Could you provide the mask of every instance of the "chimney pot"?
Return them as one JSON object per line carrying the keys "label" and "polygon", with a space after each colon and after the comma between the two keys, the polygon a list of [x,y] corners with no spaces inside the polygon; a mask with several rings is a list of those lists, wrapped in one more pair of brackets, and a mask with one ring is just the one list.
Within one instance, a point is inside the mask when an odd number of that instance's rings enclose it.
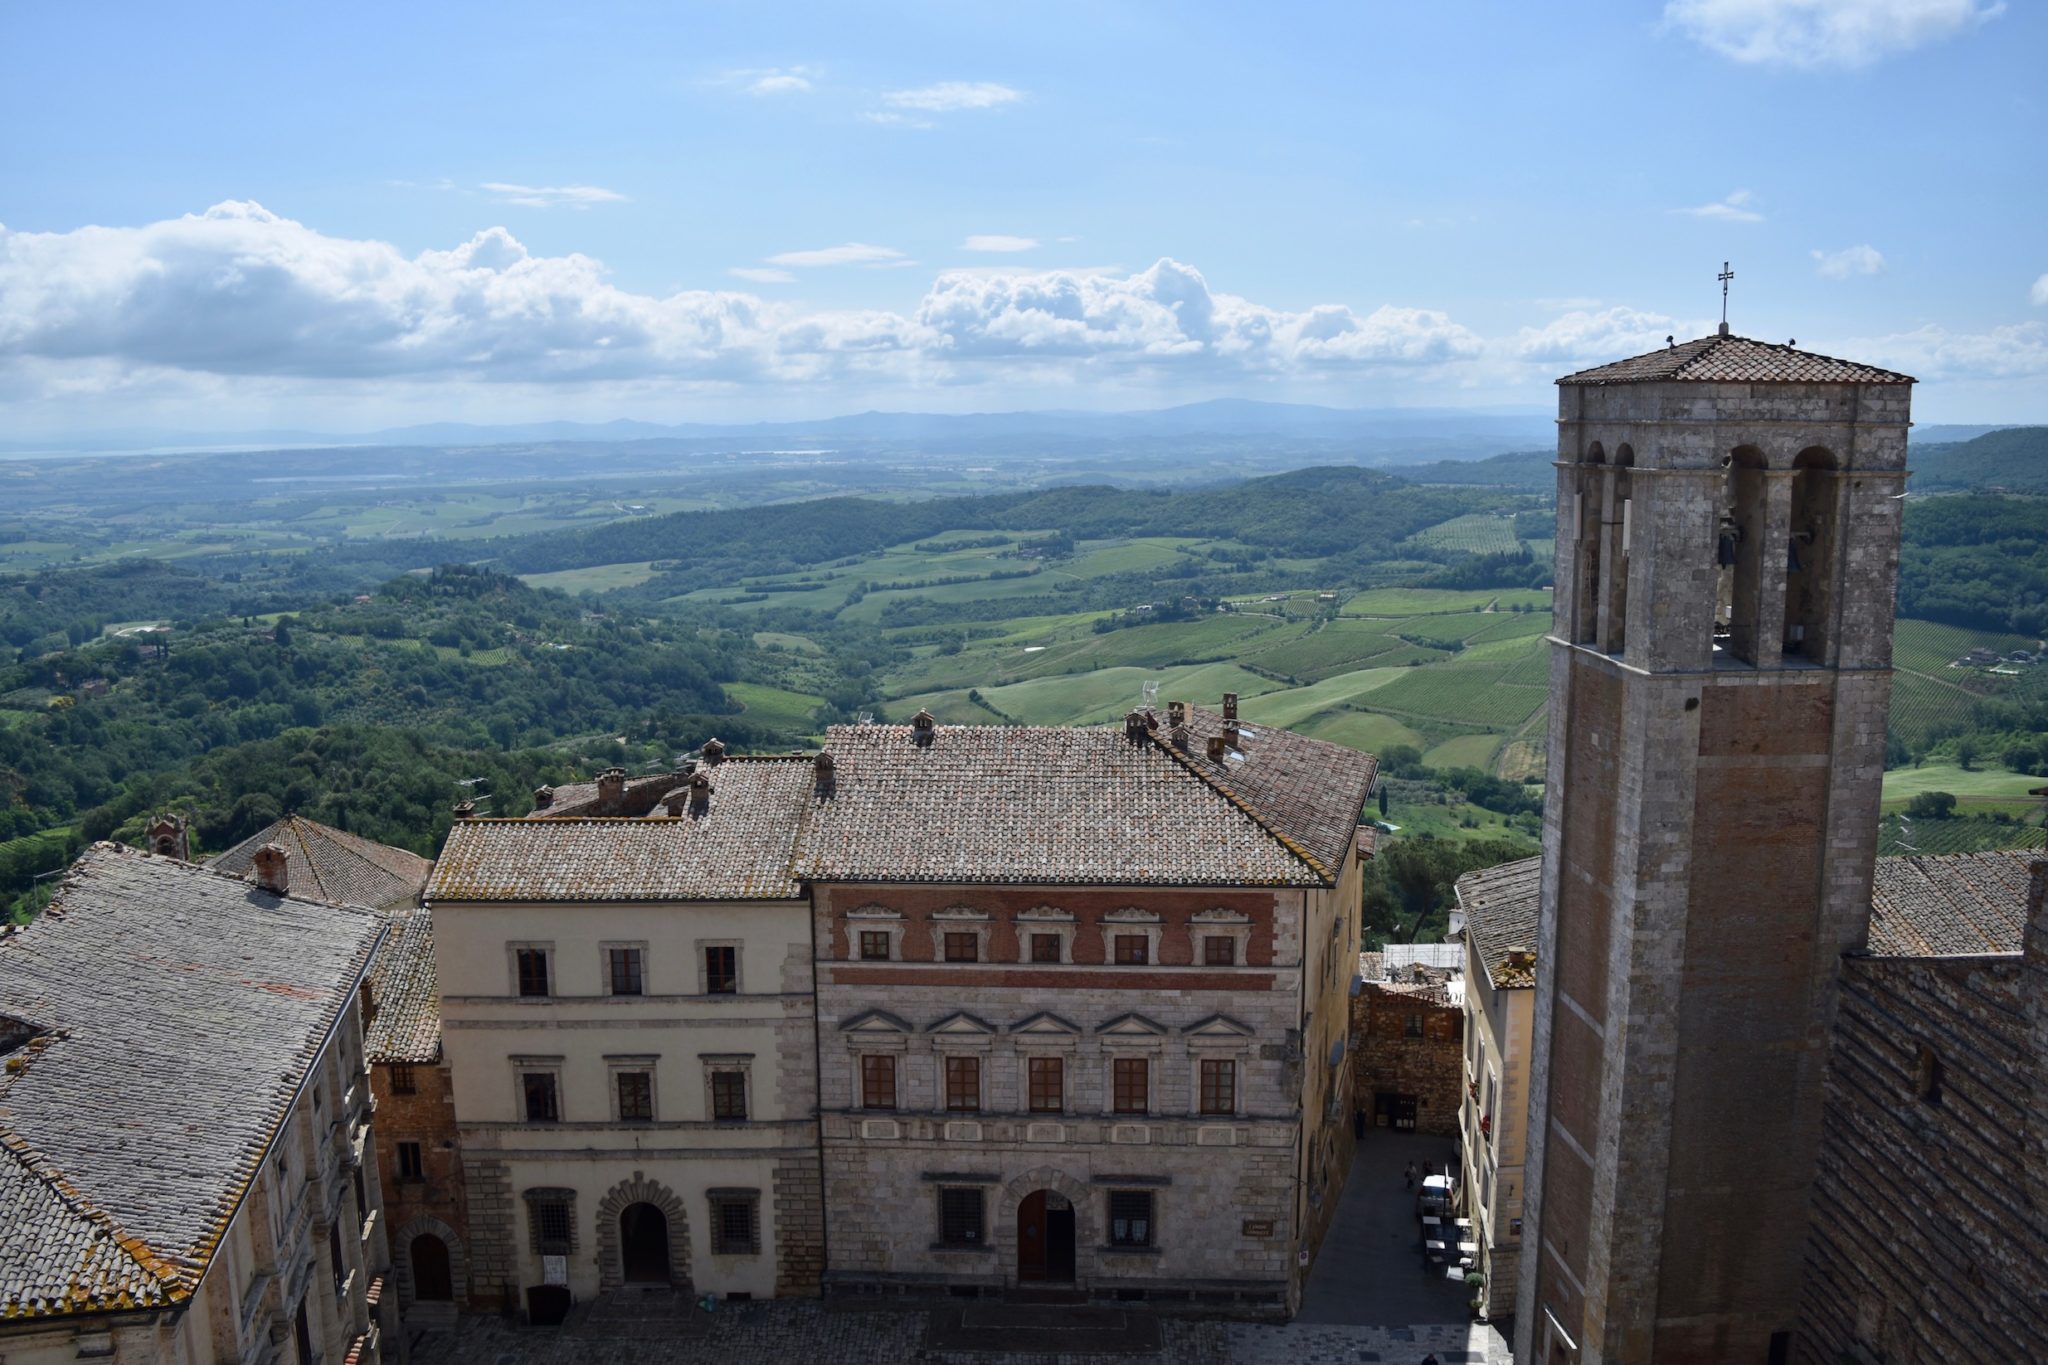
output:
{"label": "chimney pot", "polygon": [[1147,733],[1146,718],[1141,712],[1133,710],[1125,716],[1125,731],[1127,740],[1136,741],[1145,737]]}
{"label": "chimney pot", "polygon": [[289,852],[279,844],[267,844],[256,851],[253,859],[255,879],[259,888],[278,896],[287,895],[289,890]]}
{"label": "chimney pot", "polygon": [[544,810],[551,806],[555,795],[554,788],[550,785],[544,785],[534,790],[533,794],[534,806],[535,810]]}
{"label": "chimney pot", "polygon": [[466,819],[471,817],[475,814],[476,806],[474,801],[466,799],[457,803],[453,808],[453,813],[457,819]]}
{"label": "chimney pot", "polygon": [[1225,692],[1222,698],[1222,713],[1225,719],[1235,721],[1238,716],[1238,705],[1239,695],[1235,692]]}
{"label": "chimney pot", "polygon": [[1168,716],[1170,724],[1174,726],[1185,726],[1187,715],[1187,706],[1185,702],[1176,700],[1168,702]]}
{"label": "chimney pot", "polygon": [[704,761],[708,765],[715,765],[722,761],[726,752],[726,747],[720,739],[713,737],[705,742],[701,749],[701,753]]}
{"label": "chimney pot", "polygon": [[1208,737],[1206,745],[1208,759],[1222,763],[1226,750],[1225,739],[1220,735]]}
{"label": "chimney pot", "polygon": [[920,710],[912,719],[911,724],[913,741],[920,744],[929,744],[935,739],[936,719],[928,710]]}
{"label": "chimney pot", "polygon": [[836,788],[836,762],[828,752],[821,752],[814,758],[815,788],[816,794],[820,796],[830,796]]}
{"label": "chimney pot", "polygon": [[668,815],[672,817],[679,817],[689,802],[690,796],[687,787],[679,787],[672,790],[665,795],[662,803]]}

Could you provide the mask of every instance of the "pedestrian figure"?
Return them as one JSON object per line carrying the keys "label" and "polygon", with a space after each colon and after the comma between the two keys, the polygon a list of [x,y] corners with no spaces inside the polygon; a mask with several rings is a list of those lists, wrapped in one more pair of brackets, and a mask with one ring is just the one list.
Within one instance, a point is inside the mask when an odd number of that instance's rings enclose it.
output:
{"label": "pedestrian figure", "polygon": [[1434,1353],[1430,1353],[1423,1358],[1421,1365],[1439,1365],[1438,1358]]}
{"label": "pedestrian figure", "polygon": [[1412,1161],[1407,1164],[1404,1174],[1404,1181],[1407,1188],[1413,1189],[1417,1174],[1416,1164]]}

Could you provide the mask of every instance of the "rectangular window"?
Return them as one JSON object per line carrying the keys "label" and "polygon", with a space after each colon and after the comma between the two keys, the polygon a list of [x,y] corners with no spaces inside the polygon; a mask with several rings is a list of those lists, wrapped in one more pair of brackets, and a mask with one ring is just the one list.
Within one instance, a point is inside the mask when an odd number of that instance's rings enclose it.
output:
{"label": "rectangular window", "polygon": [[1109,1211],[1110,1245],[1120,1247],[1147,1247],[1153,1245],[1153,1194],[1149,1191],[1113,1191],[1108,1195]]}
{"label": "rectangular window", "polygon": [[1142,965],[1148,962],[1148,938],[1144,935],[1120,935],[1114,936],[1114,960],[1117,965]]}
{"label": "rectangular window", "polygon": [[547,1188],[526,1190],[523,1195],[528,1207],[531,1248],[535,1253],[545,1255],[560,1255],[572,1252],[575,1248],[573,1208],[574,1192],[569,1190]]}
{"label": "rectangular window", "polygon": [[738,1070],[718,1070],[711,1074],[713,1116],[715,1120],[738,1121],[747,1119],[746,1074]]}
{"label": "rectangular window", "polygon": [[620,1071],[616,1077],[619,1117],[623,1121],[649,1121],[653,1120],[652,1075],[645,1071]]}
{"label": "rectangular window", "polygon": [[540,948],[521,948],[516,951],[517,983],[519,995],[523,997],[547,997],[550,993],[548,951]]}
{"label": "rectangular window", "polygon": [[949,931],[944,934],[944,959],[949,962],[973,962],[978,960],[978,935],[971,931]]}
{"label": "rectangular window", "polygon": [[716,994],[737,993],[737,949],[732,946],[713,946],[705,948],[705,986],[707,993]]}
{"label": "rectangular window", "polygon": [[1034,963],[1059,963],[1061,959],[1061,947],[1060,936],[1056,933],[1032,933],[1030,937],[1030,961]]}
{"label": "rectangular window", "polygon": [[756,1214],[756,1199],[751,1196],[714,1196],[710,1198],[713,1252],[720,1255],[755,1254],[759,1251]]}
{"label": "rectangular window", "polygon": [[1148,1112],[1148,1089],[1149,1071],[1147,1058],[1115,1058],[1113,1062],[1113,1112],[1120,1114],[1143,1114]]}
{"label": "rectangular window", "polygon": [[1203,961],[1205,966],[1226,966],[1235,965],[1236,957],[1236,943],[1233,937],[1222,935],[1210,935],[1203,938]]}
{"label": "rectangular window", "polygon": [[416,1080],[414,1068],[411,1064],[398,1063],[390,1066],[391,1093],[398,1095],[411,1095],[416,1093]]}
{"label": "rectangular window", "polygon": [[400,1141],[396,1145],[399,1181],[415,1182],[424,1180],[423,1150],[420,1142]]}
{"label": "rectangular window", "polygon": [[1405,1026],[1405,1035],[1410,1038],[1420,1038],[1424,1036],[1424,1016],[1418,1013],[1407,1015]]}
{"label": "rectangular window", "polygon": [[958,1112],[978,1112],[980,1108],[980,1058],[949,1056],[944,1059],[946,1102],[946,1110]]}
{"label": "rectangular window", "polygon": [[861,1056],[862,1108],[892,1111],[897,1106],[896,1059],[891,1055],[871,1055]]}
{"label": "rectangular window", "polygon": [[862,960],[885,961],[890,959],[890,934],[886,931],[866,930],[859,933],[859,955]]}
{"label": "rectangular window", "polygon": [[559,1120],[556,1077],[552,1072],[525,1072],[521,1077],[526,1121],[532,1122],[555,1122]]}
{"label": "rectangular window", "polygon": [[1225,1059],[1203,1059],[1200,1064],[1200,1110],[1202,1114],[1227,1115],[1235,1112],[1235,1061]]}
{"label": "rectangular window", "polygon": [[1037,1113],[1060,1113],[1063,1109],[1063,1059],[1056,1057],[1033,1057],[1028,1059],[1028,1097],[1029,1111]]}
{"label": "rectangular window", "polygon": [[637,948],[609,948],[607,952],[609,969],[610,993],[619,996],[637,996],[643,994],[643,970],[642,951]]}
{"label": "rectangular window", "polygon": [[984,1240],[983,1212],[984,1208],[983,1191],[978,1188],[940,1188],[940,1242],[950,1246],[980,1246]]}

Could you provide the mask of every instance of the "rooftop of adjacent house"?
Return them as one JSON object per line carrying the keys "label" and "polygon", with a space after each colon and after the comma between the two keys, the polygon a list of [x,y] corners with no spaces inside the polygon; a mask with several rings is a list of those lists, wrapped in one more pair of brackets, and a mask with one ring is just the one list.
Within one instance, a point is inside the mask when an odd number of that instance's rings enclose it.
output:
{"label": "rooftop of adjacent house", "polygon": [[556,819],[581,816],[646,816],[659,813],[663,797],[689,780],[690,770],[681,769],[635,778],[627,778],[623,769],[612,769],[592,781],[540,788],[535,794],[536,804],[528,819]]}
{"label": "rooftop of adjacent house", "polygon": [[1376,774],[1376,759],[1353,750],[1262,726],[1237,726],[1217,714],[1187,707],[1179,730],[1150,713],[1133,713],[1123,726],[1090,728],[909,725],[833,726],[825,739],[833,770],[829,791],[821,789],[799,845],[798,875],[828,881],[1320,886],[1334,885]]}
{"label": "rooftop of adjacent house", "polygon": [[2025,927],[2031,864],[2043,858],[2040,849],[1932,856],[1896,856],[1877,859],[1868,951],[1879,956],[1964,955],[2019,952]]}
{"label": "rooftop of adjacent house", "polygon": [[1379,975],[1365,979],[1393,982],[1409,979],[1418,968],[1437,973],[1462,971],[1464,963],[1464,949],[1462,943],[1387,943],[1377,956],[1379,960]]}
{"label": "rooftop of adjacent house", "polygon": [[1540,902],[1541,857],[1532,857],[1466,873],[1457,879],[1453,888],[1465,920],[1465,932],[1494,989],[1533,988]]}
{"label": "rooftop of adjacent house", "polygon": [[561,816],[545,819],[468,819],[454,824],[424,893],[428,902],[550,902],[793,899],[802,893],[791,871],[798,835],[816,787],[815,760],[798,754],[766,757],[733,757],[694,773],[678,793],[677,812],[638,816]]}
{"label": "rooftop of adjacent house", "polygon": [[189,1297],[384,932],[383,921],[371,911],[278,895],[189,864],[101,843],[80,856],[35,924],[0,941],[0,1045],[8,1053],[0,1088],[0,1319],[82,1314],[179,1303]]}
{"label": "rooftop of adjacent house", "polygon": [[1649,382],[1910,384],[1916,382],[1911,376],[1780,345],[1726,334],[1707,336],[1570,374],[1555,381],[1561,385],[1602,385]]}
{"label": "rooftop of adjacent house", "polygon": [[365,1029],[365,1054],[371,1063],[434,1063],[441,1055],[441,1023],[438,984],[434,960],[431,913],[423,909],[392,914],[386,939],[373,964],[369,978],[374,1016]]}
{"label": "rooftop of adjacent house", "polygon": [[415,906],[432,866],[431,859],[363,838],[293,813],[204,862],[209,869],[232,876],[252,878],[256,852],[267,844],[277,844],[290,852],[293,885],[317,898],[382,909]]}

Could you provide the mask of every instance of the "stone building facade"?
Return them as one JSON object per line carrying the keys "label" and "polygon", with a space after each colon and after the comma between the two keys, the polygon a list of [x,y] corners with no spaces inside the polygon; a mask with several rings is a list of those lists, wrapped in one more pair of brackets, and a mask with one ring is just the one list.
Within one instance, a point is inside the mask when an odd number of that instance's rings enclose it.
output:
{"label": "stone building facade", "polygon": [[646,814],[457,821],[428,884],[442,1023],[468,1207],[467,1277],[476,1307],[517,1307],[540,1320],[629,1283],[741,1298],[814,1293],[823,1267],[809,907],[791,869],[795,840],[816,783],[813,761],[803,757],[725,759],[717,753]]}
{"label": "stone building facade", "polygon": [[910,726],[834,727],[798,866],[813,893],[821,1132],[830,1223],[828,1292],[998,1292],[1020,1284],[1277,1315],[1290,1313],[1349,1166],[1352,1092],[1345,1023],[1357,952],[1358,816],[1373,783],[1374,761],[1356,752],[1237,722],[1233,697],[1220,715],[1173,702],[1165,716],[1135,712],[1120,730],[944,727],[921,714]]}
{"label": "stone building facade", "polygon": [[1533,1041],[1532,1122],[1517,1348],[1526,1360],[1757,1361],[1785,1353],[1799,1315],[1798,1281],[1820,1132],[1822,1085],[1842,954],[1861,947],[1869,908],[1890,679],[1891,630],[1912,380],[1902,375],[1721,333],[1560,380],[1559,525],[1540,933]]}
{"label": "stone building facade", "polygon": [[1372,1126],[1443,1136],[1457,1136],[1462,1105],[1464,1020],[1461,979],[1454,973],[1412,967],[1404,980],[1384,980],[1361,972],[1360,990],[1351,1000],[1351,1031],[1356,1103]]}
{"label": "stone building facade", "polygon": [[404,1336],[382,1292],[388,1266],[362,1029],[363,985],[384,924],[373,912],[290,894],[290,854],[277,845],[259,852],[255,888],[180,861],[101,843],[78,859],[38,922],[1,940],[0,1209],[0,1352],[11,1365],[68,1365],[83,1358],[162,1363],[269,1360],[373,1362],[404,1357]]}

